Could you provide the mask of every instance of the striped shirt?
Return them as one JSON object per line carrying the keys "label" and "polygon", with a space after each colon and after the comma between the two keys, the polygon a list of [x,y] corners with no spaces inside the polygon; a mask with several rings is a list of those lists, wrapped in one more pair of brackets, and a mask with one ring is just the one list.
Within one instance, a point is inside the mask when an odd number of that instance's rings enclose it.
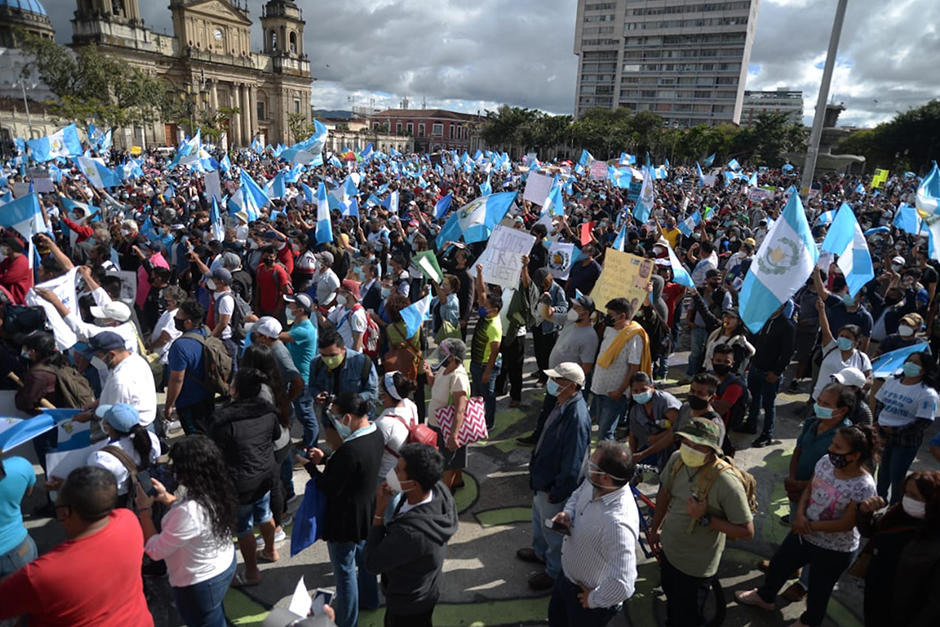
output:
{"label": "striped shirt", "polygon": [[594,486],[588,481],[583,481],[568,500],[564,510],[571,519],[571,535],[564,537],[562,549],[562,570],[570,581],[591,588],[587,603],[592,608],[607,608],[616,606],[633,596],[637,573],[635,552],[639,526],[638,510],[628,485],[598,498],[594,498]]}

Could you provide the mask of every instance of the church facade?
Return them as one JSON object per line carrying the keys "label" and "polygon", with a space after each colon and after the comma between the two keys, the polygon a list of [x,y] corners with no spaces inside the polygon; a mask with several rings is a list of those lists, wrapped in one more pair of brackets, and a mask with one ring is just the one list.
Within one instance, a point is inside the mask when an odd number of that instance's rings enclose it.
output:
{"label": "church facade", "polygon": [[[238,0],[170,0],[173,35],[155,33],[145,25],[140,15],[139,0],[78,0],[73,19],[72,48],[95,44],[101,52],[137,67],[146,73],[163,77],[171,84],[194,118],[226,108],[239,110],[231,117],[224,141],[228,147],[247,146],[256,135],[266,144],[293,143],[288,124],[290,114],[298,114],[310,121],[311,74],[309,61],[304,51],[303,33],[305,24],[301,10],[294,0],[268,0],[263,6],[260,18],[263,40],[261,52],[252,50],[250,10]],[[188,121],[166,120],[143,128],[122,129],[115,133],[115,145],[175,146],[189,126]]]}

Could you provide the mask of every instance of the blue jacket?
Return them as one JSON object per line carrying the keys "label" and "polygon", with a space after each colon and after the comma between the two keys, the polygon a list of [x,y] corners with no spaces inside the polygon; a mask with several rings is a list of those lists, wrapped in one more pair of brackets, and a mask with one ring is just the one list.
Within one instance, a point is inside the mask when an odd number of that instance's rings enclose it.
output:
{"label": "blue jacket", "polygon": [[[338,380],[334,378],[334,373],[329,370],[318,355],[311,361],[308,384],[311,396],[316,397],[319,393],[324,391],[334,394],[349,391],[357,392],[373,406],[378,400],[377,388],[378,384],[378,376],[372,360],[366,355],[347,348],[345,361],[339,368],[339,376]],[[368,376],[362,376],[368,368]]]}
{"label": "blue jacket", "polygon": [[532,454],[530,462],[530,486],[535,491],[548,492],[550,500],[554,503],[561,503],[568,499],[578,485],[585,459],[589,451],[591,420],[585,400],[581,393],[576,393],[562,408],[560,416],[546,423],[541,440]]}

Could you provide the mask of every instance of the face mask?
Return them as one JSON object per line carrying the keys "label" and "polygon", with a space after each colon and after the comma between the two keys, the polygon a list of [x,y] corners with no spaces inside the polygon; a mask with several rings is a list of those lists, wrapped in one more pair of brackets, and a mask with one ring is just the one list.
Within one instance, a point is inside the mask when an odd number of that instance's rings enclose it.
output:
{"label": "face mask", "polygon": [[296,318],[292,311],[290,309],[286,309],[288,310],[285,310],[285,316],[288,323],[289,324],[293,324]]}
{"label": "face mask", "polygon": [[100,358],[95,356],[89,361],[95,368],[99,370],[104,369],[108,369],[107,364]]}
{"label": "face mask", "polygon": [[905,513],[914,518],[919,519],[924,519],[926,515],[926,503],[921,501],[916,500],[906,495],[902,497],[902,508]]}
{"label": "face mask", "polygon": [[699,232],[695,232],[692,234],[693,238],[697,240],[701,238],[701,234]]}
{"label": "face mask", "polygon": [[330,414],[330,417],[336,429],[339,436],[344,440],[352,433],[352,429],[348,426],[342,422],[342,417],[338,416],[334,414]]}
{"label": "face mask", "polygon": [[216,285],[213,280],[209,279],[205,283],[206,288],[210,291],[215,291],[216,287]]}
{"label": "face mask", "polygon": [[613,315],[607,314],[604,318],[604,323],[608,326],[614,326],[616,323],[616,317],[615,319]]}
{"label": "face mask", "polygon": [[29,353],[27,350],[23,349],[20,354],[22,358],[29,361],[31,358]]}
{"label": "face mask", "polygon": [[556,397],[559,395],[560,387],[553,379],[549,379],[546,384],[546,392],[550,395]]}
{"label": "face mask", "polygon": [[480,306],[478,310],[478,314],[480,318],[485,318],[489,315],[488,314],[486,307],[482,306]]}
{"label": "face mask", "polygon": [[395,470],[394,466],[389,469],[385,476],[386,482],[389,487],[395,492],[402,492],[403,490],[401,483],[399,480]]}
{"label": "face mask", "polygon": [[576,310],[572,309],[567,312],[566,317],[567,321],[572,322],[577,322],[580,318],[579,314]]}
{"label": "face mask", "polygon": [[910,327],[905,325],[901,325],[898,330],[899,336],[906,338],[913,336],[914,332],[914,329]]}
{"label": "face mask", "polygon": [[391,293],[391,289],[386,287],[382,287],[380,291],[383,299],[387,298],[389,297]]}
{"label": "face mask", "polygon": [[360,281],[364,279],[364,271],[360,268],[356,267],[358,268],[354,268],[354,272],[359,279],[360,277]]}
{"label": "face mask", "polygon": [[919,377],[922,373],[922,367],[916,363],[908,361],[903,364],[902,369],[903,373],[905,377]]}
{"label": "face mask", "polygon": [[708,405],[709,401],[696,396],[690,395],[687,399],[689,405],[692,410],[696,411],[700,411],[705,409]]}
{"label": "face mask", "polygon": [[854,342],[851,338],[843,337],[837,337],[837,345],[840,350],[845,351],[852,350]]}
{"label": "face mask", "polygon": [[821,406],[818,402],[814,404],[814,412],[817,417],[821,419],[828,419],[832,417],[834,409]]}
{"label": "face mask", "polygon": [[174,325],[177,330],[181,332],[186,332],[185,324],[185,320],[174,318]]}
{"label": "face mask", "polygon": [[635,402],[639,404],[644,405],[650,401],[653,395],[651,391],[647,391],[642,393],[637,394],[637,393],[632,394],[632,397]]}
{"label": "face mask", "polygon": [[338,295],[337,294],[336,299],[337,304],[341,305],[345,305],[347,301],[345,296],[343,295]]}
{"label": "face mask", "polygon": [[844,293],[842,297],[843,304],[848,307],[855,306],[855,298],[848,293]]}
{"label": "face mask", "polygon": [[902,269],[902,266],[898,264],[892,264],[891,267],[893,271],[898,272]]}
{"label": "face mask", "polygon": [[275,261],[274,259],[266,258],[263,261],[264,265],[269,266],[273,266]]}
{"label": "face mask", "polygon": [[732,369],[732,366],[728,364],[713,364],[713,371],[719,376],[724,376],[730,373]]}
{"label": "face mask", "polygon": [[706,462],[707,454],[697,450],[683,443],[680,447],[680,454],[683,464],[691,468],[696,468],[701,467]]}
{"label": "face mask", "polygon": [[344,354],[341,353],[336,355],[321,355],[322,360],[329,370],[333,370],[340,366],[344,358]]}

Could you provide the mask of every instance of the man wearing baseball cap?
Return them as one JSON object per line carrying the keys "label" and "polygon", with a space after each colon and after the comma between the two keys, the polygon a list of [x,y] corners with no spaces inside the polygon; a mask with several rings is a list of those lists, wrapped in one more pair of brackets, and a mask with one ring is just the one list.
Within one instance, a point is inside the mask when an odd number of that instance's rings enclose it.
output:
{"label": "man wearing baseball cap", "polygon": [[313,405],[313,399],[306,381],[311,362],[317,353],[318,328],[311,320],[316,305],[307,293],[296,293],[282,297],[287,302],[286,315],[290,327],[287,331],[282,330],[278,337],[286,348],[304,382],[304,389],[294,401],[294,409],[303,428],[303,440],[305,449],[316,446],[319,428]]}
{"label": "man wearing baseball cap", "polygon": [[744,486],[727,463],[718,459],[721,449],[721,431],[715,422],[700,418],[692,418],[689,423],[677,431],[681,448],[670,457],[661,475],[662,484],[656,499],[657,505],[651,530],[650,544],[660,551],[661,582],[667,598],[667,623],[671,625],[699,625],[705,622],[698,600],[706,597],[717,571],[727,536],[733,539],[751,539],[754,534],[754,526]]}
{"label": "man wearing baseball cap", "polygon": [[545,522],[563,510],[566,502],[578,485],[582,468],[590,442],[591,419],[581,390],[585,381],[584,371],[578,363],[564,362],[543,372],[549,377],[546,390],[555,398],[554,407],[548,415],[543,429],[530,460],[530,485],[535,494],[532,506],[532,546],[519,549],[516,556],[523,561],[544,564],[544,570],[529,576],[529,586],[536,590],[550,589],[561,574],[561,552],[563,536],[545,527]]}
{"label": "man wearing baseball cap", "polygon": [[156,416],[157,397],[153,377],[149,363],[141,356],[128,350],[122,337],[113,331],[105,330],[88,340],[88,352],[102,361],[109,371],[109,375],[103,382],[98,404],[110,406],[123,403],[133,407],[139,414],[141,426],[155,431],[154,421]]}
{"label": "man wearing baseball cap", "polygon": [[[90,307],[90,313],[96,320],[96,324],[87,323],[60,300],[56,293],[50,290],[36,287],[34,292],[53,306],[68,326],[81,342],[86,342],[92,337],[105,331],[110,331],[116,333],[123,338],[128,351],[136,353],[138,349],[138,337],[136,328],[131,320],[131,310],[126,304],[118,300],[112,300]],[[102,300],[108,296],[100,289]]]}
{"label": "man wearing baseball cap", "polygon": [[341,285],[336,291],[336,306],[328,316],[328,320],[334,324],[337,330],[342,336],[346,346],[357,352],[363,352],[363,339],[368,322],[365,310],[359,302],[360,295],[359,290],[359,284],[354,281],[347,279],[342,281]]}

